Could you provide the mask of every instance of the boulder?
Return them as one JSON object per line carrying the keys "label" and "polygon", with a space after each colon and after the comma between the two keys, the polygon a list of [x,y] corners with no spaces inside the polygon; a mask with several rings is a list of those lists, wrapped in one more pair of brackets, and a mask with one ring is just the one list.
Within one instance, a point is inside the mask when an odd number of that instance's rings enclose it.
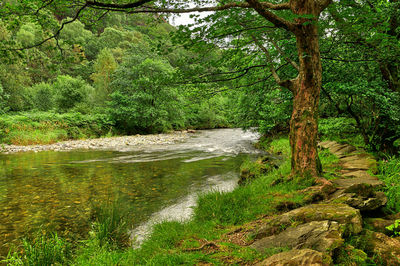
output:
{"label": "boulder", "polygon": [[390,233],[388,229],[385,228],[391,225],[396,221],[394,220],[389,220],[381,218],[366,218],[365,221],[368,226],[368,228],[372,229],[374,231],[382,233],[389,234]]}
{"label": "boulder", "polygon": [[371,211],[376,210],[386,205],[387,201],[386,195],[382,192],[374,192],[371,186],[361,184],[359,185],[353,186],[345,190],[339,190],[331,195],[330,203],[344,203],[348,205],[361,211]]}
{"label": "boulder", "polygon": [[252,234],[255,239],[258,239],[272,235],[280,232],[284,229],[290,226],[298,225],[314,221],[334,221],[338,223],[343,230],[343,233],[348,234],[359,234],[362,230],[362,219],[359,210],[353,208],[345,204],[335,203],[336,204],[326,203],[322,203],[320,204],[311,204],[274,217],[268,219],[260,226],[253,231]]}
{"label": "boulder", "polygon": [[292,249],[298,249],[309,248],[332,255],[333,251],[342,245],[344,241],[341,236],[343,235],[339,223],[332,221],[313,221],[298,226],[290,227],[278,234],[263,238],[254,242],[250,247],[255,249],[259,252],[263,253],[267,249],[282,247],[286,247]]}
{"label": "boulder", "polygon": [[375,262],[379,265],[400,265],[400,240],[397,238],[392,238],[382,233],[376,232],[370,232],[369,230],[368,235],[369,244],[367,247],[369,252],[375,254],[374,258]]}
{"label": "boulder", "polygon": [[298,250],[293,250],[276,254],[255,265],[262,266],[318,266],[322,265],[325,266],[332,265],[332,259],[328,256],[320,252],[314,250],[308,249],[302,249]]}

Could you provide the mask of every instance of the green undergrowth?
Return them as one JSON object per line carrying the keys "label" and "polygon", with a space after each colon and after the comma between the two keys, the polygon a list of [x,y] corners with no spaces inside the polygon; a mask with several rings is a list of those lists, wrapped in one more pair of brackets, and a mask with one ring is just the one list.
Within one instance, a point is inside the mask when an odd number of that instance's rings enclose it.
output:
{"label": "green undergrowth", "polygon": [[[272,215],[280,212],[282,204],[289,202],[294,206],[303,206],[305,195],[300,191],[313,184],[313,180],[296,178],[288,179],[290,172],[289,147],[288,139],[278,139],[271,142],[270,148],[283,154],[284,160],[280,167],[267,173],[260,174],[257,178],[245,185],[238,187],[231,192],[214,191],[210,193],[198,195],[198,204],[190,221],[184,222],[163,222],[156,225],[150,238],[144,242],[140,248],[136,249],[129,248],[120,243],[126,240],[121,233],[121,228],[126,228],[126,215],[118,214],[123,211],[123,205],[110,205],[107,211],[99,212],[87,239],[80,242],[72,249],[73,258],[59,263],[77,265],[175,265],[182,264],[189,265],[207,263],[218,265],[227,264],[244,264],[257,262],[269,256],[282,251],[274,248],[266,255],[262,255],[247,247],[236,244],[227,237],[228,233],[268,215]],[[22,253],[13,253],[9,261],[21,261],[26,262],[28,254],[22,250]],[[331,156],[326,153],[321,153],[322,162],[326,164],[334,161]]]}
{"label": "green undergrowth", "polygon": [[104,136],[111,136],[113,133],[113,123],[105,114],[86,115],[79,113],[66,113],[62,114],[47,112],[23,113],[9,115],[4,115],[0,116],[0,143],[4,143],[18,145],[45,144],[49,144],[64,140],[75,139],[90,138]]}
{"label": "green undergrowth", "polygon": [[380,162],[379,167],[379,176],[378,174],[379,179],[383,181],[385,185],[383,189],[388,199],[386,207],[387,211],[391,213],[396,213],[400,212],[400,204],[399,206],[400,198],[400,157],[389,157],[389,158]]}

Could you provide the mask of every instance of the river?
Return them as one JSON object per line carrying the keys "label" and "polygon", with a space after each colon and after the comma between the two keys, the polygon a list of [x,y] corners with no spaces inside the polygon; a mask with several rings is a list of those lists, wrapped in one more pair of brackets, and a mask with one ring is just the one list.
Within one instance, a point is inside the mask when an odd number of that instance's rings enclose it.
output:
{"label": "river", "polygon": [[0,154],[0,255],[6,255],[10,246],[18,243],[18,239],[38,231],[56,232],[70,240],[76,240],[84,237],[90,227],[89,221],[94,207],[118,200],[124,204],[129,211],[134,227],[131,232],[138,244],[149,234],[151,225],[162,220],[182,220],[189,219],[198,193],[215,189],[226,191],[232,190],[236,186],[241,163],[249,156],[253,156],[259,152],[251,144],[258,139],[258,134],[250,131],[245,132],[240,129],[201,130],[183,142],[174,144],[120,147],[116,150],[80,150],[64,152],[46,151],[36,153],[32,152],[9,154]]}

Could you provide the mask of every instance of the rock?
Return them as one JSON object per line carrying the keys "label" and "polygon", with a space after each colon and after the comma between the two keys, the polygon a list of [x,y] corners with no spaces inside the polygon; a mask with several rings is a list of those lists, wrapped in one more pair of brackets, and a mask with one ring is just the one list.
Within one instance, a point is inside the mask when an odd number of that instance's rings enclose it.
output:
{"label": "rock", "polygon": [[348,205],[361,211],[372,211],[380,208],[386,205],[387,201],[386,195],[382,192],[374,192],[371,186],[361,184],[351,187],[345,190],[339,190],[332,194],[331,198],[330,203],[344,203]]}
{"label": "rock", "polygon": [[320,252],[314,250],[308,249],[302,249],[298,250],[293,250],[286,252],[279,253],[272,256],[255,265],[262,266],[315,266],[324,265],[322,266],[332,265],[332,259],[328,256]]}
{"label": "rock", "polygon": [[356,149],[354,146],[348,145],[343,148],[339,150],[338,150],[335,152],[334,153],[337,157],[342,158],[347,156],[353,152],[357,150]]}
{"label": "rock", "polygon": [[325,149],[328,149],[338,143],[334,141],[322,141],[324,142],[320,142],[319,145],[321,147]]}
{"label": "rock", "polygon": [[374,174],[377,173],[378,167],[377,169],[377,164],[376,160],[371,157],[370,155],[366,154],[359,154],[351,156],[342,158],[341,157],[340,161],[344,170],[352,171],[361,170],[368,171],[366,170],[371,170]]}
{"label": "rock", "polygon": [[356,172],[352,172],[342,175],[347,177],[352,176],[356,176],[353,178],[345,178],[333,180],[332,183],[336,185],[340,188],[345,188],[345,189],[355,185],[363,184],[367,184],[375,188],[381,187],[385,184],[377,178],[370,175],[364,171],[354,171]]}
{"label": "rock", "polygon": [[332,221],[314,221],[294,227],[290,227],[278,234],[263,238],[254,242],[250,247],[253,248],[262,253],[267,249],[279,247],[287,247],[291,249],[296,249],[309,248],[332,255],[333,251],[342,245],[344,241],[342,238],[342,232],[339,223]]}
{"label": "rock", "polygon": [[335,203],[337,204],[311,204],[268,219],[251,233],[255,239],[260,239],[280,232],[285,228],[295,225],[298,225],[314,221],[334,221],[341,225],[344,234],[359,234],[362,230],[362,219],[359,210],[353,208],[345,204]]}
{"label": "rock", "polygon": [[391,225],[396,221],[394,220],[389,220],[381,218],[367,218],[366,217],[365,222],[368,226],[368,228],[370,228],[374,231],[387,234],[390,233],[388,229],[386,229],[386,227]]}
{"label": "rock", "polygon": [[375,262],[379,265],[400,265],[400,240],[396,238],[389,237],[382,233],[369,231],[367,234],[367,237],[369,244],[367,247],[369,249],[368,251],[375,254],[374,258]]}

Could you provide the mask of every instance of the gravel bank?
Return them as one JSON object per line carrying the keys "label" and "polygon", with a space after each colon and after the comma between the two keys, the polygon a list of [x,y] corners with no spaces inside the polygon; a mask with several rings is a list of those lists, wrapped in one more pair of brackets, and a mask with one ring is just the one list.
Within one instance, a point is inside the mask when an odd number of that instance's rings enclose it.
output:
{"label": "gravel bank", "polygon": [[104,138],[66,141],[44,145],[35,145],[23,146],[0,144],[0,152],[7,154],[21,152],[56,151],[66,151],[79,149],[83,149],[90,150],[88,149],[118,150],[132,146],[138,146],[166,144],[171,144],[185,140],[189,137],[188,131],[176,131],[171,133],[165,134],[143,135],[128,136]]}

